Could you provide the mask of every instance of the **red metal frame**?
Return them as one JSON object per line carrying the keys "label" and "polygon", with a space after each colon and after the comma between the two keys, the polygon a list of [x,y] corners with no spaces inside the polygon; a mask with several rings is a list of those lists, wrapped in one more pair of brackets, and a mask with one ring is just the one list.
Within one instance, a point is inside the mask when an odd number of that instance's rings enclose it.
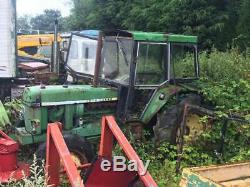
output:
{"label": "red metal frame", "polygon": [[64,167],[70,183],[72,187],[84,187],[84,185],[78,171],[77,172],[77,168],[72,159],[70,153],[64,140],[61,131],[62,127],[61,123],[57,122],[56,123],[52,123],[48,125],[47,132],[46,154],[46,169],[48,177],[48,185],[59,186],[60,165],[60,161],[61,161]]}
{"label": "red metal frame", "polygon": [[[124,187],[129,185],[131,181],[139,179],[147,187],[157,187],[157,185],[151,176],[148,171],[144,176],[139,174],[145,170],[144,166],[139,157],[126,138],[120,129],[115,120],[113,116],[104,116],[102,119],[101,139],[98,159],[90,166],[87,178],[85,184],[86,187]],[[70,153],[68,149],[61,133],[61,123],[53,123],[48,125],[47,133],[46,168],[48,176],[48,185],[59,186],[60,160],[63,164],[67,175],[71,184],[71,186],[84,187],[83,183],[75,165],[71,158]],[[103,159],[112,160],[113,138],[115,138],[129,160],[137,161],[138,167],[138,171],[136,172],[127,171],[119,172],[111,171],[105,172],[101,170],[100,166]]]}
{"label": "red metal frame", "polygon": [[[104,116],[102,119],[102,126],[101,139],[100,146],[99,155],[103,157],[108,158],[112,157],[113,139],[114,136],[121,147],[125,154],[128,158],[129,160],[133,160],[137,162],[138,166],[138,173],[142,173],[145,169],[144,166],[139,157],[117,124],[113,116]],[[148,171],[147,171],[145,175],[138,175],[139,177],[146,187],[156,187],[157,185]]]}

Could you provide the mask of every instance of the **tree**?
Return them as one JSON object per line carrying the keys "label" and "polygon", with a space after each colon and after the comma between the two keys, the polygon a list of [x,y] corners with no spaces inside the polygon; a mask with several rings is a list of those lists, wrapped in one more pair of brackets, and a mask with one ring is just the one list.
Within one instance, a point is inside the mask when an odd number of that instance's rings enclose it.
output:
{"label": "tree", "polygon": [[165,27],[167,31],[177,33],[189,34],[194,35],[198,35],[200,43],[202,48],[209,48],[216,44],[216,40],[218,36],[218,34],[222,32],[226,19],[227,21],[227,16],[225,13],[223,5],[218,3],[217,1],[205,0],[181,0],[183,1],[177,0],[172,0],[166,8],[166,13],[162,19],[162,27]]}
{"label": "tree", "polygon": [[226,3],[225,13],[227,14],[227,19],[224,24],[223,30],[219,33],[218,34],[216,38],[216,44],[215,46],[216,48],[226,50],[227,48],[232,46],[234,40],[237,36],[237,28],[236,28],[239,18],[240,1],[238,0],[228,0]]}
{"label": "tree", "polygon": [[45,9],[43,14],[38,15],[32,18],[31,19],[30,23],[32,27],[32,29],[36,30],[53,31],[54,29],[54,23],[56,19],[59,20],[59,30],[63,29],[62,28],[62,24],[61,23],[62,19],[61,12],[57,10],[47,9]]}
{"label": "tree", "polygon": [[27,30],[31,29],[30,21],[30,17],[27,15],[22,16],[17,18],[17,23],[16,28],[17,26],[17,31],[22,30]]}
{"label": "tree", "polygon": [[236,39],[236,43],[241,47],[239,48],[245,49],[245,48],[250,46],[250,10],[250,0],[244,0],[241,5],[239,16],[239,22],[237,26],[237,30],[238,36]]}
{"label": "tree", "polygon": [[[214,46],[219,49],[223,50],[227,48],[228,44],[231,44],[233,39],[236,37],[236,27],[239,15],[239,6],[242,1],[249,2],[250,0],[224,0],[220,1],[216,0],[72,0],[73,4],[70,19],[72,22],[71,28],[75,30],[87,28],[110,29],[123,29],[147,31],[159,31],[171,33],[184,34],[198,35],[201,46],[204,49],[208,49]],[[243,23],[246,22],[247,16],[249,16],[249,6],[245,6],[244,14],[242,15]]]}
{"label": "tree", "polygon": [[72,0],[72,3],[73,7],[71,11],[71,15],[67,18],[66,19],[67,21],[65,27],[70,29],[71,30],[80,30],[85,28],[89,25],[86,24],[86,17],[91,13],[89,12],[94,11],[95,7],[93,3],[95,2],[92,0]]}

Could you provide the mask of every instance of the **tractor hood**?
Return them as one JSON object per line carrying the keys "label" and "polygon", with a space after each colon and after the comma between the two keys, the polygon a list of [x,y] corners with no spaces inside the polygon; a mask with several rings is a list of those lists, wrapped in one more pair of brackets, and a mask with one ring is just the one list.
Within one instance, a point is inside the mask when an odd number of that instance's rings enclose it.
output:
{"label": "tractor hood", "polygon": [[117,99],[117,92],[115,89],[98,87],[94,87],[90,85],[67,85],[69,86],[61,85],[55,85],[51,86],[34,86],[25,88],[24,92],[23,93],[23,103],[28,106],[38,107],[43,106],[53,106],[69,104],[92,103],[97,102],[112,101],[116,101]]}

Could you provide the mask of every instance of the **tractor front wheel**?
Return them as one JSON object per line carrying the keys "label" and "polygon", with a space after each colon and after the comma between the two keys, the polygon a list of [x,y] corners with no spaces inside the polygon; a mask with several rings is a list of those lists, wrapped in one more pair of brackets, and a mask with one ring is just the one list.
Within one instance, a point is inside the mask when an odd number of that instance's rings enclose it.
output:
{"label": "tractor front wheel", "polygon": [[[73,160],[77,167],[87,163],[91,163],[93,161],[94,157],[95,153],[94,155],[93,147],[86,139],[78,135],[72,134],[64,134],[63,136],[66,144],[71,154],[72,161]],[[45,160],[46,156],[46,142],[40,145],[36,153],[38,160]]]}

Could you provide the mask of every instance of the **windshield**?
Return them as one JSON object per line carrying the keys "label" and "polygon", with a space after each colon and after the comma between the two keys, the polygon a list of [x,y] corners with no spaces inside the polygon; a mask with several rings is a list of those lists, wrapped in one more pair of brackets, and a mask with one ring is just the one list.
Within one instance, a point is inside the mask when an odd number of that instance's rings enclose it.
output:
{"label": "windshield", "polygon": [[69,49],[69,53],[67,63],[68,67],[70,67],[73,71],[89,75],[94,75],[95,67],[95,63],[97,47],[97,40],[79,36],[75,35],[72,36],[71,44]]}
{"label": "windshield", "polygon": [[130,62],[131,64],[132,46],[133,42],[130,38],[126,38],[106,37],[103,44],[103,51],[101,67],[100,71],[100,75],[102,79],[107,79],[123,84],[128,84],[129,82]]}
{"label": "windshield", "polygon": [[196,52],[195,47],[196,46],[192,45],[171,44],[171,79],[177,79],[194,78],[196,77],[196,73],[195,69],[196,67]]}

